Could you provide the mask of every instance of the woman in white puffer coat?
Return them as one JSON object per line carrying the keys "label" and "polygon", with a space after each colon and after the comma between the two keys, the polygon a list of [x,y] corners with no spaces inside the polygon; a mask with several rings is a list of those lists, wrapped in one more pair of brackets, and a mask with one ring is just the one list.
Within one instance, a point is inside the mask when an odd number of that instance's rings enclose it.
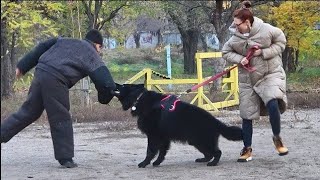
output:
{"label": "woman in white puffer coat", "polygon": [[284,155],[288,154],[288,150],[283,144],[280,134],[280,114],[286,110],[287,103],[286,90],[286,75],[282,65],[282,60],[281,56],[286,44],[286,39],[282,30],[269,24],[265,23],[260,19],[253,16],[250,2],[244,1],[242,7],[234,12],[234,20],[233,24],[236,28],[232,36],[225,44],[222,50],[223,57],[227,62],[245,65],[247,65],[249,62],[246,56],[247,51],[254,46],[259,46],[259,49],[254,52],[254,57],[250,60],[250,66],[257,69],[253,72],[249,72],[239,65],[239,73],[240,105],[240,116],[243,120],[242,129],[243,127],[243,137],[244,147],[241,152],[238,162],[246,162],[252,159],[252,120],[258,120],[261,116],[269,115],[273,133],[273,140],[276,148],[280,155]]}

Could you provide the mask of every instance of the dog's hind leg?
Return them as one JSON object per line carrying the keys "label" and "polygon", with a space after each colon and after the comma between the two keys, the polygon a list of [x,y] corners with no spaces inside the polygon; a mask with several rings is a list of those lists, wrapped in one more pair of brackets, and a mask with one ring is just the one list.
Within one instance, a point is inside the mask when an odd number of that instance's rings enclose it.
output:
{"label": "dog's hind leg", "polygon": [[159,155],[156,161],[154,163],[153,161],[153,166],[157,166],[161,164],[165,158],[165,157],[170,146],[170,141],[164,141],[166,142],[162,142],[160,147],[159,154]]}
{"label": "dog's hind leg", "polygon": [[222,153],[221,150],[217,149],[214,153],[213,156],[214,154],[214,159],[210,162],[206,165],[208,166],[216,166],[218,163],[220,159]]}
{"label": "dog's hind leg", "polygon": [[154,139],[150,139],[152,138],[148,137],[148,141],[147,154],[145,160],[138,164],[139,169],[140,168],[145,168],[149,163],[150,165],[151,160],[155,157],[158,151],[157,147],[158,145],[156,144],[158,144],[156,140]]}
{"label": "dog's hind leg", "polygon": [[209,151],[208,147],[204,145],[202,145],[196,144],[198,145],[194,145],[196,149],[197,149],[202,153],[204,154],[204,158],[199,158],[194,161],[196,162],[208,162],[213,158],[213,154]]}

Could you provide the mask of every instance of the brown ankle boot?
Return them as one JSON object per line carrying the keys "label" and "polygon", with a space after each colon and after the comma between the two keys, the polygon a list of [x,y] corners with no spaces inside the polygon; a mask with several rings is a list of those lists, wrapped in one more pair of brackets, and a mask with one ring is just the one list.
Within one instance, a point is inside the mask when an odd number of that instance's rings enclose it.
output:
{"label": "brown ankle boot", "polygon": [[250,147],[245,147],[241,150],[240,155],[240,156],[237,161],[238,162],[247,162],[252,160],[252,148]]}
{"label": "brown ankle boot", "polygon": [[278,152],[280,156],[287,155],[288,153],[288,148],[285,146],[284,145],[280,136],[273,136],[273,140],[275,147]]}

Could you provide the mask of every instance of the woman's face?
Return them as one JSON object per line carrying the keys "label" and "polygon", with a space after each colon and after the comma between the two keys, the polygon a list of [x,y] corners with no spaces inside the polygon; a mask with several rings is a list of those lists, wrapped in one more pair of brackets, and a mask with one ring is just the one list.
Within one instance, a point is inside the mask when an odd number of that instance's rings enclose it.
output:
{"label": "woman's face", "polygon": [[243,34],[246,33],[250,32],[250,28],[249,28],[251,25],[249,21],[249,20],[242,21],[241,19],[235,17],[234,19],[234,23],[238,31]]}

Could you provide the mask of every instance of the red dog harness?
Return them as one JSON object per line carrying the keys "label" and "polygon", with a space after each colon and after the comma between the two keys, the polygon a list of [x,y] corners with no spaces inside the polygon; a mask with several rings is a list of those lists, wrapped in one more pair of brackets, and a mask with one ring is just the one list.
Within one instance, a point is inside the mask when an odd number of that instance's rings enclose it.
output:
{"label": "red dog harness", "polygon": [[177,103],[181,100],[176,96],[172,95],[168,95],[164,97],[160,102],[161,109],[166,110],[171,112],[175,110],[176,108]]}

